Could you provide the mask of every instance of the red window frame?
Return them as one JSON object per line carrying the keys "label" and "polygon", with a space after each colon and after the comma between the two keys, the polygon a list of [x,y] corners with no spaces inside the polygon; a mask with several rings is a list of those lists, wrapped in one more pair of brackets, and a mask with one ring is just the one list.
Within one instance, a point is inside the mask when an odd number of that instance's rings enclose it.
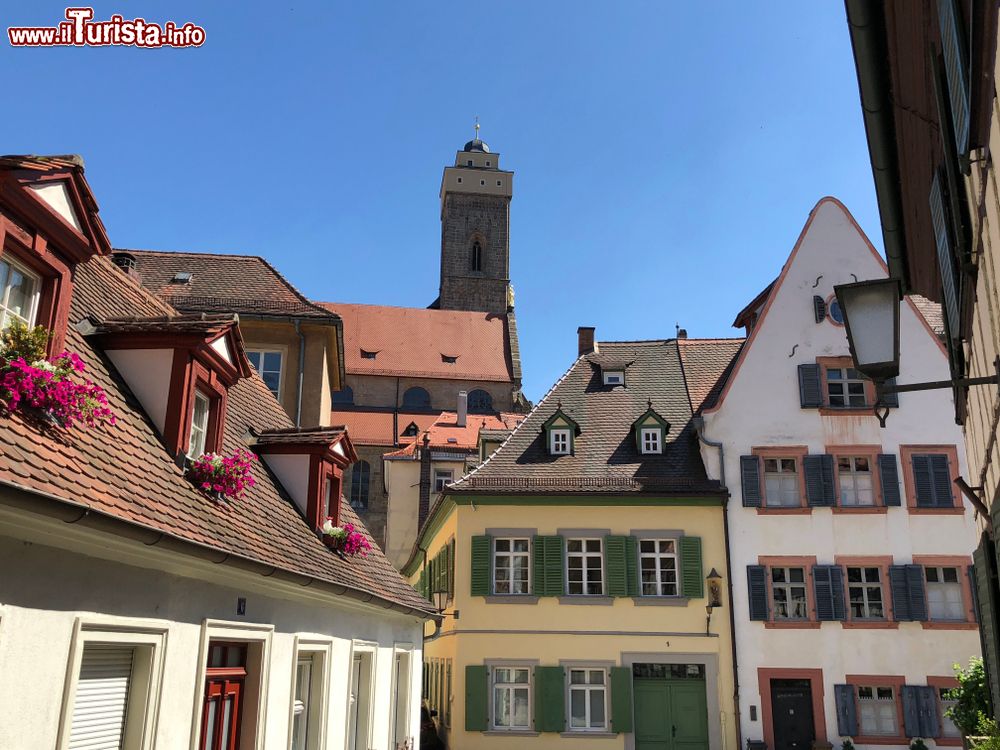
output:
{"label": "red window frame", "polygon": [[[242,700],[246,677],[247,644],[237,642],[211,641],[209,647],[208,659],[210,665],[214,648],[236,647],[240,649],[239,665],[207,667],[201,731],[200,750],[239,750],[241,725],[243,711]],[[231,700],[230,720],[228,725],[224,724],[226,702]],[[209,742],[209,719],[211,713],[213,721],[210,744]],[[215,711],[209,711],[214,704]]]}

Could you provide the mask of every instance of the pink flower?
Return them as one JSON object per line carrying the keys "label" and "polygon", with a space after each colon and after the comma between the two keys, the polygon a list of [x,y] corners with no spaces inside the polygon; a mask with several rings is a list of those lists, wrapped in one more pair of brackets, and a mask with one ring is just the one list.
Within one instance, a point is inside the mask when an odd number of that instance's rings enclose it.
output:
{"label": "pink flower", "polygon": [[203,454],[194,461],[189,471],[192,481],[204,490],[217,492],[227,498],[236,499],[240,498],[245,488],[254,486],[254,480],[250,474],[251,466],[257,458],[251,453],[239,448],[232,456],[222,456],[212,453]]}

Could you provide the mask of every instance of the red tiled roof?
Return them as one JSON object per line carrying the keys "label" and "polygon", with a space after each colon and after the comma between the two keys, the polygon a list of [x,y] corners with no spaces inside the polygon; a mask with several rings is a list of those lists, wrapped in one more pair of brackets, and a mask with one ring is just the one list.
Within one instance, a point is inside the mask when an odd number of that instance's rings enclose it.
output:
{"label": "red tiled roof", "polygon": [[323,426],[308,428],[290,428],[266,430],[257,437],[256,444],[261,445],[298,444],[307,444],[324,445],[332,443],[340,439],[346,432],[346,427],[342,426]]}
{"label": "red tiled roof", "polygon": [[920,295],[912,294],[907,296],[912,302],[931,329],[937,336],[942,337],[945,335],[945,328],[942,308],[940,304]]}
{"label": "red tiled roof", "polygon": [[[340,303],[319,303],[322,307],[339,315],[344,321],[345,365],[348,374],[360,374],[439,378],[502,382],[514,382],[506,316],[487,313]],[[376,354],[374,359],[362,357],[362,351]],[[443,357],[453,357],[457,360],[449,365]]]}
{"label": "red tiled roof", "polygon": [[678,348],[682,367],[693,411],[697,414],[703,408],[712,404],[720,393],[734,361],[745,340],[741,338],[725,338],[721,339],[678,339]]}
{"label": "red tiled roof", "polygon": [[133,316],[95,322],[95,334],[137,333],[178,334],[195,334],[208,336],[227,330],[232,324],[238,324],[238,318],[234,315],[203,315],[192,315],[156,316],[142,318]]}
{"label": "red tiled roof", "polygon": [[344,424],[348,430],[352,441],[356,445],[379,446],[393,446],[409,442],[413,438],[402,435],[410,423],[415,423],[420,431],[427,429],[434,422],[438,415],[434,413],[421,413],[399,412],[397,422],[397,433],[394,440],[393,429],[393,414],[392,410],[376,409],[366,409],[362,407],[349,410],[336,410],[331,413],[331,422]]}
{"label": "red tiled roof", "polygon": [[413,455],[416,447],[423,444],[424,436],[429,437],[429,448],[436,449],[462,451],[473,451],[477,449],[480,430],[487,430],[500,434],[508,434],[525,419],[525,414],[509,413],[502,413],[495,415],[468,414],[465,426],[457,426],[457,414],[453,412],[442,412],[427,429],[422,431],[416,438],[406,438],[412,443],[388,456],[404,456]]}
{"label": "red tiled roof", "polygon": [[[71,325],[67,337],[67,348],[78,353],[87,366],[86,375],[105,390],[118,424],[53,432],[15,413],[0,418],[0,482],[86,508],[188,542],[374,597],[395,608],[428,612],[430,606],[398,574],[374,543],[368,557],[340,558],[323,545],[284,490],[259,461],[252,468],[256,484],[239,500],[224,504],[211,501],[184,477],[134,396],[92,342]],[[132,283],[105,257],[97,257],[77,268],[70,320],[92,317],[100,319],[173,315],[177,312]],[[239,380],[229,391],[223,450],[229,453],[246,446],[246,433],[291,428],[290,420],[258,375]],[[342,518],[364,529],[349,503],[342,501]]]}

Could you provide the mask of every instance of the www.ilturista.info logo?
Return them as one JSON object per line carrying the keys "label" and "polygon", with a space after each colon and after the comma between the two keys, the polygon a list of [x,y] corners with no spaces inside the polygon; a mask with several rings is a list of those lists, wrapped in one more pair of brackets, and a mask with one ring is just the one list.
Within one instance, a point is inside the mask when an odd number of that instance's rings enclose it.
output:
{"label": "www.ilturista.info logo", "polygon": [[70,7],[65,10],[66,20],[55,26],[41,27],[9,27],[7,31],[10,44],[15,47],[78,46],[130,46],[146,48],[173,47],[196,47],[204,44],[206,35],[203,28],[190,22],[180,25],[170,22],[160,24],[139,18],[128,20],[116,14],[106,21],[93,21],[94,11],[89,7]]}

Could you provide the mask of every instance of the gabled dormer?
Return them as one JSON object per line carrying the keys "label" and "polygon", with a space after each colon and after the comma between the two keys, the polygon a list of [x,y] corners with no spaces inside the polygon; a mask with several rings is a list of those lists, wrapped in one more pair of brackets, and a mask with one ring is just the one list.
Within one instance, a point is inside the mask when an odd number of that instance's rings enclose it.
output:
{"label": "gabled dormer", "polygon": [[572,455],[575,449],[575,440],[581,431],[577,422],[563,412],[561,402],[559,402],[554,413],[543,425],[543,432],[548,453],[553,456]]}
{"label": "gabled dormer", "polygon": [[78,157],[0,156],[0,328],[5,328],[12,320],[19,320],[30,327],[41,325],[49,332],[48,355],[53,356],[64,351],[74,268],[94,256],[110,254],[110,244],[97,213],[97,205],[83,176],[82,160]]}
{"label": "gabled dormer", "polygon": [[340,499],[342,494],[343,470],[359,459],[344,426],[321,426],[310,428],[293,428],[267,431],[258,436],[254,448],[271,471],[275,474],[312,528],[318,532],[328,517],[336,527],[340,525]]}
{"label": "gabled dormer", "polygon": [[609,355],[598,352],[593,352],[587,358],[595,370],[595,375],[600,386],[607,388],[623,387],[627,386],[627,370],[633,363],[631,359],[626,359],[619,356]]}
{"label": "gabled dormer", "polygon": [[169,451],[176,457],[192,459],[205,452],[218,452],[221,448],[229,389],[241,378],[250,376],[250,370],[238,324],[238,315],[198,316],[98,320],[86,318],[77,325],[82,334],[92,337],[113,363],[160,432]]}
{"label": "gabled dormer", "polygon": [[655,411],[652,406],[651,401],[647,401],[647,409],[632,425],[637,451],[643,455],[653,455],[662,454],[664,450],[666,437],[671,427],[670,423]]}

